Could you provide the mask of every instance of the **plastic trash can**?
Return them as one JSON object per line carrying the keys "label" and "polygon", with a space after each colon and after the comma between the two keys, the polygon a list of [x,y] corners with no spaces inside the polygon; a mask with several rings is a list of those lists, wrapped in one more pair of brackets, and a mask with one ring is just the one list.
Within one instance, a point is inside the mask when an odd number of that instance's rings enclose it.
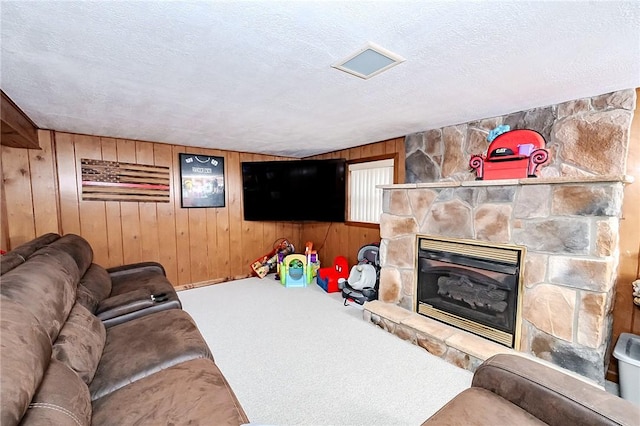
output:
{"label": "plastic trash can", "polygon": [[640,336],[628,333],[621,333],[614,349],[613,355],[618,361],[620,396],[624,399],[628,400],[636,405],[640,406]]}

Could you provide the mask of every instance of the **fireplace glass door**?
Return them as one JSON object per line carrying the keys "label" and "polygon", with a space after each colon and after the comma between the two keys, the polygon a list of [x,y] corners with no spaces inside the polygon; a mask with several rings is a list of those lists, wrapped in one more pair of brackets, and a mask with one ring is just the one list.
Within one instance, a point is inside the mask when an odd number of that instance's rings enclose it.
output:
{"label": "fireplace glass door", "polygon": [[519,307],[520,303],[522,262],[525,247],[514,246],[492,245],[475,241],[434,239],[429,237],[418,237],[417,280],[417,309],[419,313],[484,337],[514,349],[519,328]]}

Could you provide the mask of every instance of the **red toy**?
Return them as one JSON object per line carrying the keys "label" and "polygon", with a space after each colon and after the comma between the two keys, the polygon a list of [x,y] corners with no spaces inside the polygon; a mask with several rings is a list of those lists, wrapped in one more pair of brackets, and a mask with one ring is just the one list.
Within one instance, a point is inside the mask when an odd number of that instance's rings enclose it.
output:
{"label": "red toy", "polygon": [[348,262],[346,258],[342,256],[337,256],[334,260],[334,265],[330,267],[321,268],[318,270],[316,283],[328,293],[340,291],[338,284],[338,279],[341,278],[347,279],[349,275],[349,271]]}
{"label": "red toy", "polygon": [[476,170],[476,180],[513,179],[536,177],[539,166],[545,163],[549,157],[548,150],[544,149],[546,143],[542,135],[532,130],[523,129],[504,132],[496,137],[489,146],[487,156],[481,155],[472,155],[469,164],[471,168]]}

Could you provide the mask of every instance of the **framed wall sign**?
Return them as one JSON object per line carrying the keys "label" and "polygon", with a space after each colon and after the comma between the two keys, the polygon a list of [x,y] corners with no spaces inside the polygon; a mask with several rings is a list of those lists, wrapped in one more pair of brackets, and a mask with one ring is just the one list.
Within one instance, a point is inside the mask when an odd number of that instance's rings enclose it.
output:
{"label": "framed wall sign", "polygon": [[198,155],[194,154],[179,154],[180,164],[181,190],[181,207],[185,208],[202,207],[225,207],[225,200],[224,163],[224,157]]}

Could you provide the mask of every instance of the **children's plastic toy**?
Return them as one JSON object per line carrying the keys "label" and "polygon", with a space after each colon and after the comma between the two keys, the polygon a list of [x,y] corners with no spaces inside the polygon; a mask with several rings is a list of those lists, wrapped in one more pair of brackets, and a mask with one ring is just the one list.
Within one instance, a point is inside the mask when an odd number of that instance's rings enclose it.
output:
{"label": "children's plastic toy", "polygon": [[316,282],[322,289],[329,293],[341,291],[338,284],[338,279],[342,278],[346,280],[349,276],[348,260],[343,256],[337,256],[334,260],[334,264],[330,267],[320,268],[317,273]]}
{"label": "children's plastic toy", "polygon": [[378,295],[380,268],[379,253],[379,243],[374,243],[362,246],[358,253],[358,264],[352,267],[349,276],[347,280],[339,279],[339,286],[342,291],[343,300],[346,307],[348,301],[352,300],[361,305],[368,301],[376,300]]}
{"label": "children's plastic toy", "polygon": [[320,262],[317,253],[313,248],[313,243],[309,241],[305,246],[305,255],[307,258],[307,264],[309,267],[310,272],[308,276],[308,283],[311,283],[312,279],[317,276],[317,272],[320,268]]}
{"label": "children's plastic toy", "polygon": [[268,253],[252,262],[251,267],[253,273],[260,278],[264,278],[268,273],[276,271],[277,264],[279,259],[278,254],[286,255],[294,252],[294,247],[287,239],[276,241],[275,247]]}
{"label": "children's plastic toy", "polygon": [[493,130],[488,139],[493,138],[488,148],[487,155],[472,155],[469,164],[471,168],[476,170],[476,180],[513,179],[536,177],[538,169],[542,164],[546,163],[549,157],[549,152],[544,147],[546,143],[542,135],[532,130],[525,129],[500,132],[493,132],[499,130],[501,126]]}
{"label": "children's plastic toy", "polygon": [[300,254],[291,254],[284,257],[280,265],[279,272],[281,283],[286,287],[306,287],[309,280],[310,271],[307,262],[307,256]]}

